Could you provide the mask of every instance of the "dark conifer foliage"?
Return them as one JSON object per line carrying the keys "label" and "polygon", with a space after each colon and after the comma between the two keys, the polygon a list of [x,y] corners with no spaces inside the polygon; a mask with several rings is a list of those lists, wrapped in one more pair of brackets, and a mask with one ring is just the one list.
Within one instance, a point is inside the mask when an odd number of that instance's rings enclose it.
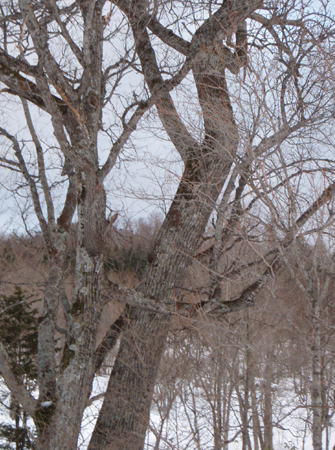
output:
{"label": "dark conifer foliage", "polygon": [[[20,287],[16,287],[13,295],[7,296],[1,296],[1,306],[2,312],[0,320],[0,338],[7,352],[11,365],[12,370],[16,377],[22,380],[27,389],[31,391],[35,388],[35,381],[37,377],[37,342],[38,334],[37,332],[38,322],[37,318],[38,310],[31,305],[37,301],[30,302],[30,296],[23,292]],[[9,408],[10,408],[10,417],[14,423],[13,424],[3,423],[0,426],[0,449],[6,449],[24,450],[35,448],[33,434],[28,424],[29,417],[18,402],[11,396]]]}

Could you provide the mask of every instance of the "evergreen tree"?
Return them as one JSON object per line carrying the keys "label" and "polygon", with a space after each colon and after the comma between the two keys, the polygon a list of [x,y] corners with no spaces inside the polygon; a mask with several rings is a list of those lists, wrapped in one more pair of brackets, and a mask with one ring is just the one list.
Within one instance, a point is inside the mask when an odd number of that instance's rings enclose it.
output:
{"label": "evergreen tree", "polygon": [[[1,296],[1,304],[2,313],[0,319],[0,338],[6,349],[11,362],[12,369],[16,376],[21,378],[28,389],[33,390],[35,385],[35,381],[37,376],[37,332],[38,322],[37,317],[38,311],[30,306],[35,302],[29,302],[29,297],[17,286],[13,295],[9,296]],[[21,406],[11,395],[10,407],[10,418],[14,421],[13,425],[6,423],[0,424],[0,449],[11,449],[20,450],[35,449],[32,433],[27,424],[28,416]]]}

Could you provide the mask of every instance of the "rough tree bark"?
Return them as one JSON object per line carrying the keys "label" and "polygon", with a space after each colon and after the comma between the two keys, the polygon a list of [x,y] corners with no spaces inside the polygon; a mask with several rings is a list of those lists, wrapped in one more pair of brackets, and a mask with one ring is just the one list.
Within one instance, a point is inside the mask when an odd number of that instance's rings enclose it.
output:
{"label": "rough tree bark", "polygon": [[[225,69],[220,53],[222,44],[212,40],[213,36],[204,32],[199,38],[197,55],[193,70],[199,99],[203,114],[206,135],[202,145],[198,145],[183,127],[178,116],[174,110],[171,99],[164,91],[156,100],[158,111],[166,130],[185,163],[185,169],[178,189],[157,239],[151,259],[151,265],[144,281],[138,289],[144,296],[173,304],[178,284],[184,273],[187,265],[196,251],[218,197],[227,178],[237,150],[238,135],[230,101],[225,76]],[[147,426],[154,383],[168,330],[168,318],[134,309],[129,317],[130,324],[124,334],[108,386],[104,402],[89,446],[90,450],[103,448],[116,450],[124,448],[125,442],[134,449],[142,449]],[[130,6],[124,3],[123,9],[128,15],[132,27],[138,54],[146,80],[152,95],[157,97],[157,86],[162,83],[153,49],[145,27],[142,2],[135,2]],[[243,21],[251,6],[256,9],[260,4],[256,2],[245,7],[237,6],[235,16],[227,15],[226,22],[221,24],[220,31],[233,28],[232,19]]]}

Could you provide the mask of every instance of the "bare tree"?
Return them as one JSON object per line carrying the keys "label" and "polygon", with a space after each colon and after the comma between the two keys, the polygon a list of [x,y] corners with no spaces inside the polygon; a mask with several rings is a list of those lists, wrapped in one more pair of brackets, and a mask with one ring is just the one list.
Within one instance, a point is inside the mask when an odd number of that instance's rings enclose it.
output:
{"label": "bare tree", "polygon": [[[213,2],[168,2],[84,0],[65,4],[53,0],[35,1],[2,1],[0,64],[1,92],[9,103],[20,98],[30,140],[4,125],[0,128],[4,150],[0,163],[18,177],[16,191],[28,192],[49,256],[50,268],[45,288],[44,311],[39,325],[38,400],[34,399],[12,373],[5,349],[0,345],[0,368],[6,383],[16,399],[35,422],[38,432],[38,449],[76,449],[82,416],[90,395],[93,378],[103,359],[122,333],[121,343],[89,449],[142,449],[149,418],[150,406],[159,364],[173,315],[189,317],[199,312],[214,317],[253,305],[256,295],[281,264],[281,254],[309,224],[312,217],[332,198],[335,188],[331,172],[327,173],[327,157],[313,156],[310,143],[314,140],[330,146],[329,127],[333,119],[332,59],[333,23],[326,4],[317,9],[303,1],[264,3],[260,0]],[[110,283],[104,273],[105,241],[116,215],[107,218],[106,181],[122,151],[126,148],[145,114],[154,106],[162,127],[179,156],[183,174],[152,251],[148,258],[149,266],[141,284],[134,290]],[[278,226],[277,247],[273,249],[262,276],[249,285],[236,297],[225,298],[220,289],[219,258],[235,231],[240,231],[246,201],[250,212],[257,201],[260,206],[259,220],[269,227],[272,221]],[[183,278],[201,246],[208,222],[213,212],[216,217],[214,243],[209,264],[210,290],[197,303],[181,302]],[[175,104],[171,92],[175,87],[188,88],[195,100],[194,116],[201,117],[201,126],[195,132]],[[64,273],[70,229],[73,222],[76,239],[75,270],[72,295],[67,297],[64,284]],[[110,301],[123,303],[124,309],[101,342],[97,345],[98,326],[105,306]],[[327,174],[322,190],[309,192],[293,211],[290,204],[280,201],[286,194],[303,197],[308,173]],[[62,359],[58,365],[54,340],[60,304],[66,321]],[[55,137],[48,147],[31,113],[37,109],[45,113]],[[112,140],[107,158],[102,159],[98,139],[107,136]],[[57,203],[57,188],[61,184],[66,190],[63,202]],[[134,89],[130,74],[139,82]],[[285,209],[290,220],[281,220]],[[158,120],[153,113],[153,125]]]}

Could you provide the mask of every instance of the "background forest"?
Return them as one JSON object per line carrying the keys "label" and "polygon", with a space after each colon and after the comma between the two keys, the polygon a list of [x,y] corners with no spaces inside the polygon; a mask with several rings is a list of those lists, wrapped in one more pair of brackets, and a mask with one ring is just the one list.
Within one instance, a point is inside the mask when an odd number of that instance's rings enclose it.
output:
{"label": "background forest", "polygon": [[[312,449],[311,436],[313,432],[313,372],[315,368],[315,349],[321,358],[321,400],[323,443],[326,450],[332,449],[334,442],[332,430],[334,410],[334,297],[333,274],[327,295],[322,303],[317,323],[313,319],[313,306],[299,286],[298,275],[291,254],[289,271],[286,266],[259,292],[257,302],[251,309],[231,313],[219,321],[176,317],[170,333],[156,383],[151,412],[151,420],[145,444],[145,449],[272,449]],[[12,236],[2,239],[1,248],[2,253],[1,268],[3,292],[12,292],[15,283],[20,285],[13,296],[4,295],[2,301],[5,308],[0,328],[2,338],[8,349],[15,343],[26,349],[25,336],[35,336],[41,304],[37,297],[43,295],[45,274],[48,268],[48,256],[40,237],[30,238]],[[122,230],[115,228],[108,237],[109,248],[105,263],[105,270],[112,281],[129,287],[136,286],[143,277],[162,219],[158,215],[126,225]],[[260,238],[248,243],[237,238],[227,254],[222,273],[225,280],[221,285],[228,292],[245,283],[244,278],[259,277],[255,269],[260,250],[265,245],[263,233]],[[16,403],[12,401],[8,390],[2,386],[3,448],[13,448],[7,444],[11,441],[19,449],[33,448],[34,429]],[[115,357],[115,349],[105,360],[96,377],[93,397],[85,412],[79,448],[86,448],[92,425],[96,419]],[[205,270],[200,271],[195,263],[189,270],[187,295],[197,299],[208,286]],[[331,263],[324,248],[315,256],[316,249],[308,245],[300,256],[311,270],[314,258],[318,261],[318,276],[325,276]],[[74,269],[75,245],[68,253],[67,284],[72,283]],[[36,361],[37,353],[36,337],[28,339],[29,362]],[[209,239],[198,259],[204,264],[211,244],[212,226],[206,231]],[[36,369],[29,366],[31,389],[36,386]],[[23,304],[25,322],[18,332],[18,319]],[[105,332],[109,322],[108,318],[101,322],[100,335]],[[24,359],[19,361],[19,374],[26,373]],[[317,330],[320,336],[320,347],[314,348]],[[59,317],[59,323],[64,325],[64,317]],[[10,304],[19,310],[7,309]],[[57,332],[57,338],[62,340],[62,334]],[[14,317],[14,327],[10,328]]]}

